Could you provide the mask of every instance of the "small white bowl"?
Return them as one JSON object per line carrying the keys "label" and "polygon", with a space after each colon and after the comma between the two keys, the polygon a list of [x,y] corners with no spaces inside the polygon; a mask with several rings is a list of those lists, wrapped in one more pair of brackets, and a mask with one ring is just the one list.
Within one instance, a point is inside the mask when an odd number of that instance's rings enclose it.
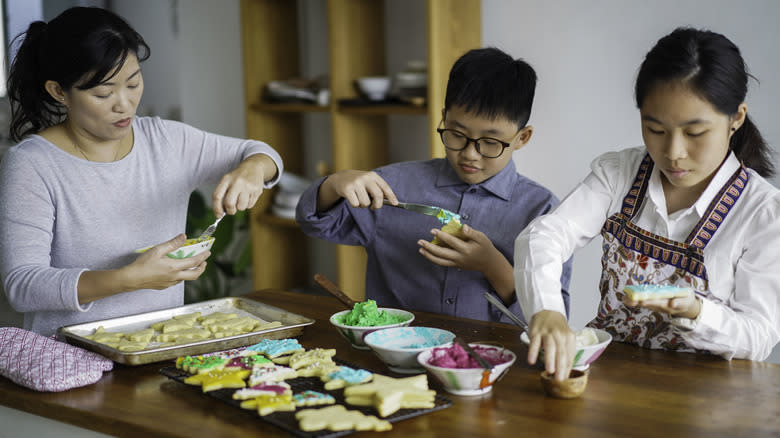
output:
{"label": "small white bowl", "polygon": [[358,86],[361,92],[370,100],[379,101],[384,100],[391,86],[391,78],[384,76],[377,76],[375,77],[362,77],[357,80]]}
{"label": "small white bowl", "polygon": [[[573,364],[573,369],[576,370],[583,371],[589,368],[590,364],[594,362],[603,352],[611,341],[613,337],[607,332],[600,329],[590,329],[594,331],[599,343],[577,348]],[[521,341],[527,345],[531,344],[526,332],[521,333]],[[539,360],[543,359],[543,351],[540,351]]]}
{"label": "small white bowl", "polygon": [[392,372],[408,374],[417,374],[426,372],[417,360],[418,354],[435,347],[439,347],[451,344],[455,336],[451,331],[429,327],[395,327],[371,332],[364,337],[364,341]]}
{"label": "small white bowl", "polygon": [[509,371],[511,366],[516,361],[516,355],[510,350],[493,345],[474,343],[468,343],[472,348],[485,349],[486,354],[479,354],[491,363],[500,362],[494,365],[486,379],[483,368],[447,368],[433,365],[429,362],[437,348],[433,348],[420,353],[417,358],[419,364],[423,366],[429,374],[439,382],[447,392],[457,395],[466,396],[472,396],[481,395],[491,391],[494,385]]}
{"label": "small white bowl", "polygon": [[335,313],[330,317],[329,321],[337,330],[354,348],[364,350],[370,350],[364,341],[364,337],[368,334],[375,331],[388,328],[408,326],[414,319],[414,314],[405,310],[390,308],[378,308],[377,311],[384,311],[390,314],[407,317],[406,321],[382,326],[353,326],[345,325],[340,322],[343,316],[352,311],[346,310]]}
{"label": "small white bowl", "polygon": [[[186,259],[209,250],[214,244],[215,239],[213,236],[205,240],[200,240],[196,238],[186,240],[184,245],[177,249],[167,254],[168,257],[176,259]],[[155,245],[135,250],[135,253],[144,253],[153,247]]]}

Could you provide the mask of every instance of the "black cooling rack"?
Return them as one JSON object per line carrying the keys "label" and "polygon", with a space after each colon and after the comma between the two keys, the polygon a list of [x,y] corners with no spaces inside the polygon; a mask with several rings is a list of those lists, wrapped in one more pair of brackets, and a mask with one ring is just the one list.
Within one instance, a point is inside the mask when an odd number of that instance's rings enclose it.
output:
{"label": "black cooling rack", "polygon": [[[178,369],[174,366],[167,366],[158,371],[165,376],[192,388],[192,390],[207,396],[217,399],[266,422],[273,424],[287,431],[296,436],[306,438],[315,437],[319,438],[344,436],[354,432],[356,430],[334,431],[325,430],[312,432],[307,432],[300,429],[294,412],[275,412],[261,417],[256,410],[242,409],[240,405],[242,400],[234,400],[232,396],[236,389],[221,389],[204,393],[199,386],[185,384],[184,380],[191,375],[186,371]],[[311,390],[329,394],[335,398],[337,404],[341,404],[351,410],[356,410],[394,423],[399,421],[444,409],[452,405],[452,400],[439,394],[436,394],[434,408],[420,409],[400,409],[392,415],[382,418],[374,408],[349,405],[345,401],[343,389],[333,390],[324,390],[324,384],[319,377],[299,377],[285,380],[291,387],[293,393]],[[333,359],[336,363],[355,369],[360,368],[347,362],[337,359]],[[300,407],[300,409],[315,409],[328,406],[329,405]]]}

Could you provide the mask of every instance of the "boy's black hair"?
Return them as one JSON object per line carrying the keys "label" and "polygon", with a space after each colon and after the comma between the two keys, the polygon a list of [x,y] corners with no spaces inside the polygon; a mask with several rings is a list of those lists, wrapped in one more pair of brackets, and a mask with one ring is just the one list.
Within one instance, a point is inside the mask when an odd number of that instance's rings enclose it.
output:
{"label": "boy's black hair", "polygon": [[492,119],[503,118],[517,123],[518,129],[522,129],[528,122],[532,107],[537,79],[536,71],[523,59],[516,59],[496,48],[490,47],[470,50],[459,58],[454,64],[450,72],[445,99],[445,111],[457,106],[463,107],[467,112]]}

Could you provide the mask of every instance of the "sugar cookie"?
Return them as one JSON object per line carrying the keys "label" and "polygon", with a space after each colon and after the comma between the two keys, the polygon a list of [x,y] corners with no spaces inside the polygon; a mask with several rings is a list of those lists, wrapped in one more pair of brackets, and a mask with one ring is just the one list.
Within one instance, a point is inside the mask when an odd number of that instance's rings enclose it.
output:
{"label": "sugar cookie", "polygon": [[348,410],[342,405],[333,405],[327,407],[316,409],[306,409],[296,412],[295,416],[299,421],[299,426],[301,430],[309,432],[327,429],[331,431],[338,431],[354,429],[360,431],[372,430],[377,431],[386,431],[392,429],[392,425],[388,421],[379,419],[377,417],[366,415],[359,411],[353,410]]}
{"label": "sugar cookie", "polygon": [[292,394],[291,386],[285,382],[275,382],[271,383],[264,383],[246,388],[239,389],[233,393],[232,398],[238,400],[246,400],[258,397],[262,395],[275,395]]}
{"label": "sugar cookie", "polygon": [[294,369],[298,369],[316,362],[326,361],[330,361],[336,353],[336,349],[330,349],[317,348],[296,353],[294,353],[289,360],[289,366]]}
{"label": "sugar cookie", "polygon": [[276,382],[298,377],[298,373],[294,370],[288,367],[280,365],[272,365],[274,366],[258,367],[254,367],[251,371],[249,378],[249,386],[255,386],[263,383]]}
{"label": "sugar cookie", "polygon": [[265,354],[267,357],[272,358],[287,354],[292,354],[300,351],[304,351],[304,349],[300,344],[297,339],[291,338],[286,339],[265,339],[256,344],[246,348],[246,352],[256,352]]}
{"label": "sugar cookie", "polygon": [[197,386],[198,385],[202,386],[203,392],[208,392],[223,388],[244,388],[246,385],[244,381],[251,371],[246,370],[230,371],[220,370],[214,370],[201,374],[196,374],[185,379],[184,383]]}
{"label": "sugar cookie", "polygon": [[260,416],[264,416],[277,411],[295,411],[296,407],[291,394],[284,394],[282,395],[263,395],[241,402],[240,406],[245,409],[257,409],[257,411]]}
{"label": "sugar cookie", "polygon": [[428,389],[427,376],[423,374],[405,378],[396,378],[375,374],[372,382],[359,385],[348,386],[344,390],[345,401],[349,404],[360,406],[374,406],[383,418],[392,414],[401,408],[412,408],[416,409],[431,408],[435,407],[435,391]]}
{"label": "sugar cookie", "polygon": [[340,389],[349,386],[365,383],[372,380],[373,374],[367,370],[359,369],[353,369],[342,365],[339,370],[321,376],[321,380],[325,382],[324,387],[327,390]]}

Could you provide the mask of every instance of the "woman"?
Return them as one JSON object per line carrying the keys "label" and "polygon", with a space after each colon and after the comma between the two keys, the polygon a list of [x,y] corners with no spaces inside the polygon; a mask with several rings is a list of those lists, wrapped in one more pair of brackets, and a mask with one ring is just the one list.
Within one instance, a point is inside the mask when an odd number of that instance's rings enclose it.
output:
{"label": "woman", "polygon": [[[206,182],[218,183],[213,194],[213,209],[217,216],[251,208],[264,189],[276,184],[283,170],[280,156],[266,143],[214,135],[177,122],[135,116],[143,91],[143,77],[139,64],[150,56],[147,44],[123,19],[104,9],[78,7],[67,10],[47,24],[41,21],[30,24],[11,67],[8,86],[12,109],[11,137],[21,142],[6,153],[0,165],[0,277],[12,308],[24,314],[24,328],[49,336],[60,326],[183,305],[183,280],[194,280],[203,273],[208,253],[179,261],[164,256],[183,244],[188,201],[192,191]],[[153,244],[157,246],[138,257],[133,250]]]}
{"label": "woman", "polygon": [[[718,354],[726,358],[765,359],[780,338],[780,278],[776,245],[780,245],[780,192],[763,178],[774,172],[768,147],[747,114],[746,98],[748,74],[738,48],[721,34],[682,27],[661,39],[647,55],[638,73],[635,92],[645,146],[606,154],[594,161],[591,174],[549,215],[534,221],[516,240],[515,279],[519,300],[530,323],[529,363],[535,362],[540,348],[545,348],[545,368],[561,380],[569,374],[574,350],[574,335],[567,325],[556,289],[560,263],[599,234],[603,236],[601,299],[598,315],[589,325],[609,331],[616,340],[649,348]],[[622,292],[624,285],[649,283],[689,287],[696,293],[686,298],[632,302]]]}

